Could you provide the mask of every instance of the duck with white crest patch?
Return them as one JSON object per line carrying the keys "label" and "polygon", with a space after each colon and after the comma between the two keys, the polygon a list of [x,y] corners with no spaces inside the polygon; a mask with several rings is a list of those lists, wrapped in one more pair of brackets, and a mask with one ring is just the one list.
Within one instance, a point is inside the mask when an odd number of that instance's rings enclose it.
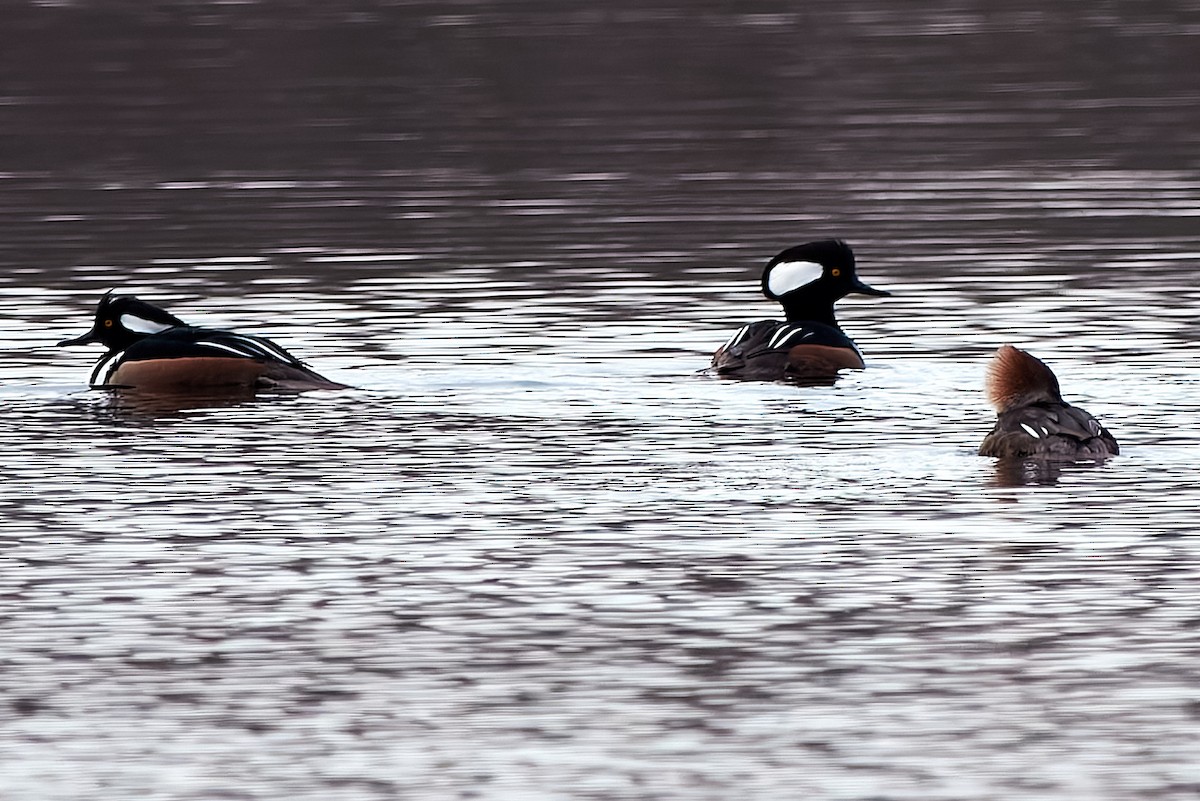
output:
{"label": "duck with white crest patch", "polygon": [[1101,461],[1119,452],[1117,441],[1090,413],[1064,402],[1056,375],[1041,360],[1011,345],[1003,345],[997,351],[988,369],[987,382],[988,397],[998,416],[995,426],[982,443],[979,452],[982,456],[1031,458],[1052,461]]}
{"label": "duck with white crest patch", "polygon": [[165,310],[132,296],[115,296],[111,290],[99,302],[92,329],[80,337],[59,342],[60,347],[100,342],[108,348],[97,363],[88,381],[92,387],[178,393],[196,391],[274,389],[292,390],[339,389],[346,386],[318,375],[280,346],[265,338],[221,330],[190,326]]}
{"label": "duck with white crest patch", "polygon": [[767,264],[762,277],[763,295],[782,304],[786,321],[764,320],[744,325],[714,354],[711,367],[719,376],[761,380],[791,380],[803,383],[829,383],[844,369],[863,369],[865,365],[858,347],[839,327],[834,315],[834,303],[850,293],[888,297],[889,292],[871,287],[857,278],[854,255],[850,247],[840,240],[821,240],[790,248],[777,255]]}

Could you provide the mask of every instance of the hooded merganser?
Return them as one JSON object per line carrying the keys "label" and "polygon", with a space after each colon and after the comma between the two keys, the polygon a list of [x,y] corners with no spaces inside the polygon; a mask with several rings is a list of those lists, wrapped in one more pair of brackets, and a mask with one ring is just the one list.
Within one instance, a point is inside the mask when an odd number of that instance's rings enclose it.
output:
{"label": "hooded merganser", "polygon": [[1047,365],[1031,355],[1010,345],[1003,345],[997,351],[988,369],[987,390],[989,400],[998,413],[997,423],[981,444],[979,455],[999,457],[1030,457],[1058,461],[1098,461],[1119,453],[1117,442],[1101,424],[1087,412],[1064,402],[1056,377]]}
{"label": "hooded merganser", "polygon": [[789,379],[814,382],[832,381],[840,369],[862,369],[865,365],[857,346],[838,326],[834,316],[834,302],[851,293],[888,297],[889,292],[872,288],[857,278],[853,250],[841,240],[822,240],[790,248],[775,256],[765,267],[761,282],[763,295],[783,305],[787,321],[763,320],[743,326],[713,355],[712,366],[719,375],[739,378],[769,380]]}
{"label": "hooded merganser", "polygon": [[109,349],[98,361],[89,379],[90,385],[97,388],[122,388],[159,391],[174,391],[198,389],[253,389],[272,388],[293,390],[346,388],[315,373],[281,347],[268,339],[221,330],[193,327],[166,311],[132,296],[114,296],[111,290],[100,299],[92,329],[80,337],[59,342],[59,347],[101,342]]}

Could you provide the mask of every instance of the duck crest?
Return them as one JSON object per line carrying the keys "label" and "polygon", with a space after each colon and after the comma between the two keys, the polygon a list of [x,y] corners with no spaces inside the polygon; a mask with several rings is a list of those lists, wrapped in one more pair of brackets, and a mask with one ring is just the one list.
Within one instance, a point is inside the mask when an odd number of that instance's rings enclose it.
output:
{"label": "duck crest", "polygon": [[998,349],[987,370],[986,388],[989,401],[999,414],[1013,409],[1038,403],[1062,403],[1061,391],[1056,377],[1049,367],[1039,359],[1006,343]]}

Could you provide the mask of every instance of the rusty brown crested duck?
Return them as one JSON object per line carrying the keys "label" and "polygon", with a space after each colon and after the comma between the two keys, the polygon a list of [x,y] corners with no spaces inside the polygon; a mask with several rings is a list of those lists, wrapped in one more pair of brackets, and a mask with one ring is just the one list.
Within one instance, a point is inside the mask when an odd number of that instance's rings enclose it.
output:
{"label": "rusty brown crested duck", "polygon": [[1027,457],[1059,461],[1100,461],[1119,452],[1117,441],[1091,414],[1064,401],[1055,375],[1042,361],[1019,349],[1007,344],[999,348],[989,366],[986,385],[988,397],[998,415],[995,426],[981,444],[979,455],[999,457]]}

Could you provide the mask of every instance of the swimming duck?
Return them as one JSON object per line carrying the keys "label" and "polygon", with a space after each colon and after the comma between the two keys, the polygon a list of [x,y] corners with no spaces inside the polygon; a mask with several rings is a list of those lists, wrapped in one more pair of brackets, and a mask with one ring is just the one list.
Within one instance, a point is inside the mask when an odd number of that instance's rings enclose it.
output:
{"label": "swimming duck", "polygon": [[89,385],[99,388],[123,388],[164,392],[202,390],[271,388],[293,390],[346,388],[343,384],[331,381],[314,372],[280,346],[266,338],[227,331],[190,326],[165,310],[132,296],[115,295],[110,290],[100,300],[91,330],[79,337],[58,342],[58,346],[71,346],[100,342],[109,349],[98,361],[89,379]]}
{"label": "swimming duck", "polygon": [[711,367],[718,375],[736,378],[766,380],[786,379],[815,383],[831,382],[841,369],[863,369],[865,365],[857,345],[839,328],[834,315],[834,303],[850,293],[888,297],[889,292],[871,287],[857,278],[853,251],[842,240],[821,240],[786,249],[771,259],[764,269],[761,282],[763,295],[782,304],[786,321],[764,320],[747,324],[734,333],[714,354]]}
{"label": "swimming duck", "polygon": [[998,457],[1029,457],[1058,461],[1099,461],[1120,452],[1115,438],[1089,413],[1064,401],[1056,377],[1047,365],[1027,352],[1006,344],[998,349],[988,368],[986,387],[989,400],[999,415],[995,427],[982,442],[979,455]]}

